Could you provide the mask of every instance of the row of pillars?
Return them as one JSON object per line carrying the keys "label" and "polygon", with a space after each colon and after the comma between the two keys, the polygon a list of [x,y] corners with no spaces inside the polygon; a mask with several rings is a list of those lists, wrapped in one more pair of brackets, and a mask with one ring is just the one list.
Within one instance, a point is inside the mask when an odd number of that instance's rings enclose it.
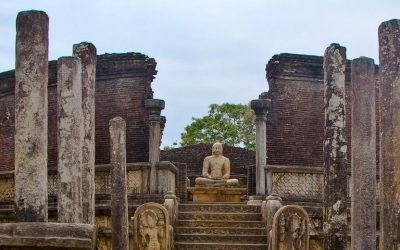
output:
{"label": "row of pillars", "polygon": [[[48,222],[47,160],[48,86],[48,29],[49,19],[46,13],[41,11],[27,11],[18,13],[17,21],[15,87],[15,209],[17,222]],[[57,86],[57,112],[58,130],[57,134],[59,187],[58,194],[58,219],[60,223],[95,224],[95,184],[94,180],[95,148],[95,102],[96,50],[93,44],[84,42],[73,46],[73,57],[62,57],[58,59]],[[129,241],[128,208],[126,184],[126,128],[125,121],[118,116],[110,121],[110,155],[112,167],[112,186],[111,207],[113,238],[113,249],[128,249]]]}
{"label": "row of pillars", "polygon": [[[18,14],[16,25],[15,112],[15,209],[17,222],[48,222],[47,164],[48,108],[48,35],[49,19],[46,13],[41,11],[25,11]],[[58,60],[57,103],[58,135],[57,134],[59,191],[58,198],[58,214],[59,222],[94,224],[95,213],[94,202],[94,113],[94,92],[96,61],[96,49],[91,43],[81,43],[73,46],[74,57],[63,57]]]}
{"label": "row of pillars", "polygon": [[[351,64],[352,126],[352,148],[351,171],[353,186],[351,196],[351,219],[352,249],[376,249],[376,154],[377,150],[376,139],[376,110],[375,90],[379,87],[380,160],[379,173],[380,221],[379,249],[397,249],[400,245],[399,217],[400,205],[400,98],[400,20],[391,20],[381,24],[379,28],[379,74],[375,75],[375,65],[373,59],[362,57],[353,60]],[[345,48],[333,43],[326,49],[324,57],[325,117],[324,163],[324,219],[325,249],[347,249],[347,189],[348,178],[347,169],[347,145],[345,137],[345,71],[346,57]]]}
{"label": "row of pillars", "polygon": [[[16,37],[15,104],[15,202],[16,221],[21,222],[48,222],[47,164],[48,84],[48,35],[49,19],[46,13],[41,11],[25,11],[18,14],[16,25],[17,33]],[[62,223],[74,223],[95,224],[95,101],[96,49],[93,44],[84,42],[73,46],[73,56],[58,58],[57,87],[57,112],[58,130],[57,134],[59,191],[58,192],[58,221]],[[110,120],[110,150],[112,185],[111,210],[113,225],[113,249],[128,249],[128,209],[126,185],[126,123],[121,117]],[[156,183],[155,163],[159,161],[161,111],[164,107],[164,101],[151,99],[146,101],[146,107],[150,114],[149,160],[151,164],[150,183]],[[151,185],[149,190],[155,192],[157,186]]]}
{"label": "row of pillars", "polygon": [[[376,249],[376,113],[375,88],[379,85],[380,135],[380,229],[379,241],[380,249],[398,249],[400,243],[400,105],[400,20],[391,20],[381,24],[379,28],[379,76],[375,75],[375,65],[373,59],[362,57],[353,60],[351,64],[352,128],[352,161],[351,171],[353,186],[351,197],[351,217],[352,249]],[[345,95],[346,49],[338,44],[331,44],[325,51],[323,64],[324,76],[325,130],[323,148],[324,175],[323,196],[324,238],[324,249],[347,249],[348,189],[347,144],[345,130]],[[272,191],[272,180],[270,176],[265,177],[266,159],[266,116],[270,100],[266,99],[261,99],[250,102],[256,114],[257,149],[256,154],[256,195],[265,195],[265,186],[269,195]]]}

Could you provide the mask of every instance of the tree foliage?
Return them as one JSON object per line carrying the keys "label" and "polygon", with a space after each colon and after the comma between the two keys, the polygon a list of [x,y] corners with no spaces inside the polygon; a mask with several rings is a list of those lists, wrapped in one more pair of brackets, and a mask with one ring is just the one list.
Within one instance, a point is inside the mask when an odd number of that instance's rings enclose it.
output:
{"label": "tree foliage", "polygon": [[255,149],[255,114],[249,105],[224,103],[220,105],[216,104],[211,104],[209,107],[208,115],[201,118],[192,118],[192,123],[185,127],[185,131],[181,135],[181,146],[185,146],[203,143],[213,143],[217,141],[230,146],[241,146],[250,149]]}

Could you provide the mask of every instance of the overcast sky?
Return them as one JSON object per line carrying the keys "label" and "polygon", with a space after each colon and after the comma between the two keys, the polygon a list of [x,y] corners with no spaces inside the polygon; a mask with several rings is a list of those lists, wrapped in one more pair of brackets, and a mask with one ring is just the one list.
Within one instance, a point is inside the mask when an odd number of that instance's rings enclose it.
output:
{"label": "overcast sky", "polygon": [[19,11],[32,9],[43,10],[50,16],[50,61],[71,54],[73,44],[83,41],[88,41],[94,43],[99,54],[110,53],[140,52],[156,59],[158,73],[152,85],[154,92],[154,98],[165,99],[167,108],[162,113],[168,118],[163,138],[163,145],[169,145],[179,140],[185,126],[191,123],[191,117],[200,117],[207,114],[209,104],[227,102],[244,104],[257,97],[260,93],[268,90],[265,74],[265,65],[274,54],[291,53],[322,55],[326,47],[333,42],[339,43],[347,48],[347,58],[351,59],[361,56],[373,57],[378,64],[378,51],[377,30],[380,22],[400,17],[400,0],[365,0],[361,1],[323,0],[185,0],[178,1],[170,0],[103,0],[99,1],[51,0],[25,1],[21,0],[1,0],[0,19],[0,72],[15,68],[15,19]]}

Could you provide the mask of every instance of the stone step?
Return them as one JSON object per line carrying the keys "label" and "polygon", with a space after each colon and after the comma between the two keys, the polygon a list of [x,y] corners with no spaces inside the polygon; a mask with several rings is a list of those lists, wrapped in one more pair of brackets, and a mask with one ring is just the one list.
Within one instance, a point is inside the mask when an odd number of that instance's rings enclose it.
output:
{"label": "stone step", "polygon": [[196,250],[200,249],[215,250],[228,250],[226,249],[233,250],[265,250],[268,248],[267,244],[234,244],[230,242],[214,243],[192,243],[180,242],[176,242],[175,245],[175,249],[180,250]]}
{"label": "stone step", "polygon": [[227,235],[223,234],[219,235],[203,234],[177,234],[175,238],[177,243],[178,242],[199,243],[221,243],[228,242],[233,243],[250,244],[248,243],[257,244],[267,244],[267,239],[266,235]]}
{"label": "stone step", "polygon": [[261,221],[261,214],[259,213],[220,213],[198,212],[179,212],[178,216],[178,220],[215,220],[236,221]]}
{"label": "stone step", "polygon": [[247,228],[260,228],[264,230],[265,226],[264,222],[260,221],[234,221],[214,220],[178,220],[176,225],[179,227],[226,227]]}
{"label": "stone step", "polygon": [[229,227],[182,227],[178,226],[177,228],[176,226],[176,233],[179,234],[206,234],[225,235],[266,235],[266,229],[264,228],[251,228]]}
{"label": "stone step", "polygon": [[223,213],[230,212],[234,212],[255,213],[260,213],[260,206],[253,206],[247,205],[244,203],[187,203],[185,204],[180,204],[179,207],[179,211],[186,212],[225,212]]}

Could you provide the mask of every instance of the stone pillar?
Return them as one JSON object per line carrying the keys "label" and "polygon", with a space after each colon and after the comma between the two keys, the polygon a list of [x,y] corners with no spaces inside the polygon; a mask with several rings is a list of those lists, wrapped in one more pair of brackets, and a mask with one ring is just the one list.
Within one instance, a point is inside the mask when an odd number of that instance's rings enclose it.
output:
{"label": "stone pillar", "polygon": [[81,73],[81,62],[79,58],[73,57],[60,57],[58,61],[57,86],[57,93],[58,97],[57,101],[58,137],[57,141],[58,153],[58,175],[59,179],[58,202],[58,221],[64,223],[82,223],[82,199],[81,192],[82,184],[81,180],[82,176],[82,147],[83,141],[82,110],[81,102],[82,98]]}
{"label": "stone pillar", "polygon": [[109,121],[110,141],[110,158],[112,167],[111,180],[111,210],[112,232],[112,249],[128,250],[129,244],[129,238],[128,211],[126,171],[126,125],[124,120],[120,117],[116,117]]}
{"label": "stone pillar", "polygon": [[16,57],[15,80],[15,206],[16,220],[20,222],[48,222],[48,208],[47,201],[48,197],[47,184],[47,157],[48,109],[48,26],[49,20],[47,14],[41,11],[25,11],[18,14],[16,22]]}
{"label": "stone pillar", "polygon": [[165,103],[163,100],[155,99],[147,99],[144,106],[148,109],[149,113],[149,123],[150,127],[149,132],[149,162],[151,163],[150,176],[150,193],[155,193],[157,189],[157,176],[155,163],[159,162],[160,148],[161,137],[160,124],[161,118],[160,113],[161,115],[161,110],[165,108]]}
{"label": "stone pillar", "polygon": [[400,19],[383,22],[379,28],[379,59],[380,65],[379,69],[380,99],[380,111],[381,115],[380,120],[380,208],[380,249],[398,249],[400,232],[399,231],[400,191],[400,91],[400,70],[399,66],[400,56]]}
{"label": "stone pillar", "polygon": [[352,124],[351,128],[352,142],[352,150],[351,154],[353,185],[351,199],[351,215],[352,249],[359,250],[376,249],[376,199],[375,195],[376,191],[376,128],[375,105],[375,67],[373,59],[361,57],[352,61],[351,68],[352,100]]}
{"label": "stone pillar", "polygon": [[[256,117],[256,196],[265,196],[266,193],[265,190],[266,185],[265,180],[265,172],[267,164],[266,131],[266,117],[269,105],[270,105],[270,99],[259,99],[251,101],[251,108],[255,111]],[[267,173],[267,191],[269,195],[272,190],[272,178],[271,173]]]}
{"label": "stone pillar", "polygon": [[94,224],[95,220],[95,89],[96,67],[97,56],[96,55],[96,48],[93,44],[85,42],[73,45],[73,55],[81,59],[82,73],[81,72],[82,84],[82,104],[83,128],[84,132],[83,136],[82,161],[82,195],[83,217],[83,223],[90,224]]}
{"label": "stone pillar", "polygon": [[325,114],[325,130],[323,150],[324,154],[324,183],[323,198],[324,232],[324,248],[333,250],[346,249],[347,241],[347,157],[347,147],[346,136],[344,132],[345,126],[345,77],[346,55],[346,49],[338,44],[331,44],[325,51],[323,64],[324,72],[324,92]]}

